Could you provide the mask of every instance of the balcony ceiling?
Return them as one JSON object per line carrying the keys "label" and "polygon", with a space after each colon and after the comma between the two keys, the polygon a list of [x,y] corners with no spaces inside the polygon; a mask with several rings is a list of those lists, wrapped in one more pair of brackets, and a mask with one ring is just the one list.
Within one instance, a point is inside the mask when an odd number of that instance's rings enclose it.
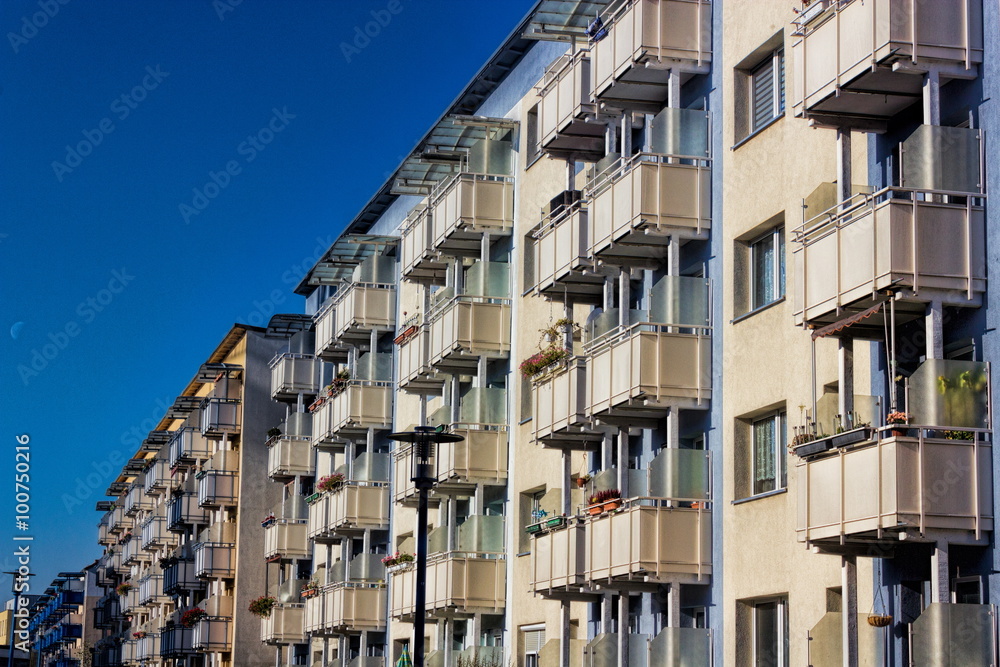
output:
{"label": "balcony ceiling", "polygon": [[272,317],[268,323],[266,331],[268,336],[290,337],[298,332],[311,330],[313,323],[312,317],[304,314],[277,314]]}
{"label": "balcony ceiling", "polygon": [[589,23],[607,8],[612,0],[540,0],[529,21],[523,36],[529,39],[556,40],[587,39],[586,30]]}
{"label": "balcony ceiling", "polygon": [[[321,285],[337,285],[349,279],[354,269],[364,260],[382,251],[388,246],[396,246],[399,237],[356,234],[347,234],[338,238],[311,270],[304,283],[312,286]],[[302,284],[295,291],[301,293]]]}

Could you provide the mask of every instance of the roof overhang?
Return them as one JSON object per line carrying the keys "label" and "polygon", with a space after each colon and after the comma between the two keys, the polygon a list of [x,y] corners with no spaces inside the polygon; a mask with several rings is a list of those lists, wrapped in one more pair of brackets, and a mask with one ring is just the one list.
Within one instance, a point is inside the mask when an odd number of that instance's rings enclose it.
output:
{"label": "roof overhang", "polygon": [[295,290],[299,294],[305,295],[311,292],[313,287],[320,285],[337,285],[348,280],[356,267],[366,259],[398,244],[398,237],[361,234],[346,234],[339,237],[313,267]]}
{"label": "roof overhang", "polygon": [[568,0],[540,0],[533,11],[522,37],[529,39],[559,41],[588,40],[587,29],[590,23],[607,9],[613,0],[592,0],[588,1]]}

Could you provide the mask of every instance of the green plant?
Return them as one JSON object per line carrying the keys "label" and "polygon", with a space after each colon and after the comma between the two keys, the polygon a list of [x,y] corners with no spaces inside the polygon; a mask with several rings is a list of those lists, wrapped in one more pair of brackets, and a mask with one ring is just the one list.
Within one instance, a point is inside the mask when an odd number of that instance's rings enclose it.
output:
{"label": "green plant", "polygon": [[566,332],[571,331],[575,334],[581,328],[572,319],[566,318],[560,318],[554,322],[549,326],[539,330],[541,334],[539,344],[540,347],[547,344],[555,342]]}
{"label": "green plant", "polygon": [[952,440],[975,440],[975,434],[971,431],[953,430],[944,430],[944,438]]}
{"label": "green plant", "polygon": [[552,345],[533,355],[521,363],[519,369],[523,377],[530,378],[538,374],[548,366],[560,360],[570,356],[570,351],[553,343]]}
{"label": "green plant", "polygon": [[267,595],[263,595],[253,600],[252,600],[248,608],[250,613],[261,618],[266,618],[270,617],[272,609],[277,603],[276,597]]}
{"label": "green plant", "polygon": [[886,417],[886,423],[890,425],[900,425],[908,423],[909,417],[905,412],[895,411],[889,413]]}
{"label": "green plant", "polygon": [[267,432],[267,436],[270,438],[276,437],[281,435],[282,433],[281,429],[277,427],[271,427]]}
{"label": "green plant", "polygon": [[120,596],[124,596],[128,594],[134,587],[131,583],[126,582],[121,584],[116,587],[116,593]]}
{"label": "green plant", "polygon": [[334,491],[344,484],[346,480],[346,476],[342,473],[334,473],[320,478],[316,485],[316,490],[322,492],[329,492]]}
{"label": "green plant", "polygon": [[621,498],[621,493],[619,489],[607,489],[598,492],[590,497],[589,504],[594,505],[613,501]]}

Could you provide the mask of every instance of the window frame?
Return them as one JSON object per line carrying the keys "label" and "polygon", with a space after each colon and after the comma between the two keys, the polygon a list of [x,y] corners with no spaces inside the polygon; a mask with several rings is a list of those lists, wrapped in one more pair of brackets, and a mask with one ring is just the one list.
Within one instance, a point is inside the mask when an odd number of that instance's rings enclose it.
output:
{"label": "window frame", "polygon": [[777,613],[777,631],[776,644],[778,649],[777,662],[778,667],[788,667],[790,663],[786,645],[789,641],[789,624],[788,601],[787,597],[782,596],[754,600],[750,602],[751,614],[752,658],[751,664],[755,667],[758,665],[758,609],[764,604],[775,604]]}
{"label": "window frame", "polygon": [[[748,115],[749,137],[765,128],[777,119],[783,117],[785,113],[785,77],[784,46],[782,45],[773,50],[747,71],[749,90],[748,100],[749,104]],[[768,118],[758,121],[755,112],[757,104],[756,85],[756,79],[769,66],[772,79],[770,87],[771,105],[771,113]]]}
{"label": "window frame", "polygon": [[[537,667],[539,658],[540,652],[547,640],[546,633],[546,628],[544,623],[521,626],[519,629],[522,635],[522,643],[524,663],[524,667]],[[541,641],[536,643],[538,647],[536,651],[529,651],[528,642],[528,638],[529,632],[535,637],[540,637]]]}
{"label": "window frame", "polygon": [[[749,312],[757,311],[783,299],[786,295],[786,274],[784,225],[777,225],[746,243],[749,255]],[[757,303],[757,288],[758,278],[755,257],[755,248],[766,242],[770,242],[770,248],[774,255],[772,269],[773,293],[770,299]]]}
{"label": "window frame", "polygon": [[[772,493],[787,489],[787,461],[786,457],[787,437],[787,411],[780,408],[750,420],[750,446],[751,463],[750,474],[752,486],[751,490],[752,496]],[[770,420],[774,425],[774,450],[775,470],[772,489],[758,489],[757,467],[758,457],[757,432],[756,428],[757,424]]]}

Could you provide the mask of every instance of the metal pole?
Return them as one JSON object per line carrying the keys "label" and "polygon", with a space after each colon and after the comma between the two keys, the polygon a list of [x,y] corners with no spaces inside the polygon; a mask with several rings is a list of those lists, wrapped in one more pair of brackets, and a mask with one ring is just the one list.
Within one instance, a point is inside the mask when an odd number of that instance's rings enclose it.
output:
{"label": "metal pole", "polygon": [[428,499],[429,488],[422,480],[418,482],[419,497],[417,513],[417,523],[415,591],[415,606],[413,627],[414,631],[414,653],[413,657],[414,667],[424,667],[424,645],[426,594],[427,545]]}

